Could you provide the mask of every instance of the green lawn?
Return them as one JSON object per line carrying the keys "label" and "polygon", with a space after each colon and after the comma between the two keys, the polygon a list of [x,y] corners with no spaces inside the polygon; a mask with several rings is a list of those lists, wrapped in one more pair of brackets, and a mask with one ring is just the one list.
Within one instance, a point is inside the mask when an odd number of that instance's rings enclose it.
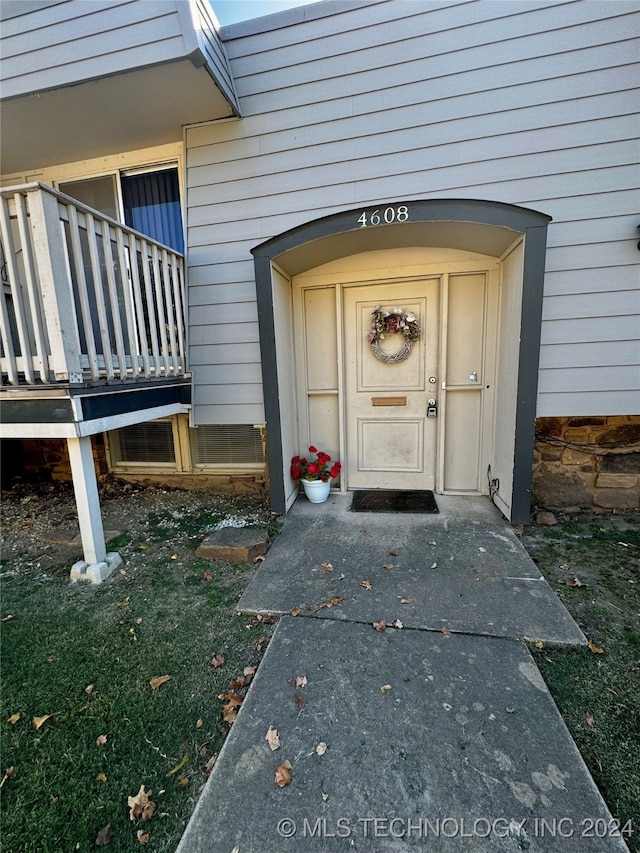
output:
{"label": "green lawn", "polygon": [[[109,823],[113,833],[109,851],[141,850],[137,830],[151,834],[148,849],[174,851],[208,774],[208,762],[217,754],[230,727],[221,716],[223,701],[217,697],[229,691],[231,681],[242,679],[245,667],[258,665],[273,626],[235,615],[234,607],[256,566],[206,562],[194,556],[194,513],[188,515],[190,531],[157,529],[158,513],[150,513],[142,546],[140,533],[120,540],[123,555],[137,568],[96,587],[68,582],[68,563],[49,565],[44,573],[35,565],[13,569],[16,560],[4,559],[2,585],[2,739],[2,771],[14,767],[2,787],[2,847],[13,852],[53,853],[93,850],[99,832]],[[136,795],[143,784],[156,806],[152,819],[136,824],[129,819],[128,797]],[[171,679],[153,691],[150,679],[167,674]],[[223,654],[225,663],[216,668],[209,663],[215,654]],[[37,730],[33,719],[51,714]],[[202,512],[207,524],[211,524],[211,512]],[[246,694],[246,687],[235,686],[235,693]],[[103,734],[107,742],[96,743]]]}

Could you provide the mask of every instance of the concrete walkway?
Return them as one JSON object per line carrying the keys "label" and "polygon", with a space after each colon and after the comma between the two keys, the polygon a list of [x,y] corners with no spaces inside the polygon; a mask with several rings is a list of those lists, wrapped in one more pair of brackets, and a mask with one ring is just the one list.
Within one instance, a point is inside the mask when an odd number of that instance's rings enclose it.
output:
{"label": "concrete walkway", "polygon": [[[586,640],[495,508],[484,498],[439,498],[440,515],[349,514],[350,496],[335,495],[322,507],[298,500],[281,533],[238,605],[244,612],[296,613],[282,618],[180,844],[179,853],[275,853],[283,851],[368,851],[377,853],[413,851],[576,851],[620,851],[627,850],[554,704],[522,637],[548,643],[583,644]],[[274,783],[276,768],[287,760],[291,766],[291,783],[282,788]],[[270,726],[278,730],[281,747],[272,752],[264,738]],[[372,623],[387,623],[377,631]]]}

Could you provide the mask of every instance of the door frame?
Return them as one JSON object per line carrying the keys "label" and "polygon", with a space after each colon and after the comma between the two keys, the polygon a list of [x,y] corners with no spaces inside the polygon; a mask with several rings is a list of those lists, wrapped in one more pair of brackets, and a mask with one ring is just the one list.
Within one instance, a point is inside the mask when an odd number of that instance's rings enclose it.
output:
{"label": "door frame", "polygon": [[522,244],[518,280],[516,321],[508,332],[517,360],[510,400],[514,412],[511,433],[512,448],[507,453],[511,470],[505,480],[505,492],[496,503],[513,524],[529,520],[544,276],[547,230],[551,217],[537,211],[499,202],[457,199],[432,199],[407,202],[395,202],[345,211],[308,222],[270,239],[253,248],[266,422],[271,508],[278,513],[286,512],[298,493],[289,476],[289,454],[298,451],[290,440],[297,415],[294,399],[278,376],[288,374],[293,356],[291,327],[292,309],[291,278],[297,274],[340,257],[377,249],[416,246],[460,248],[500,257],[509,253],[513,245]]}
{"label": "door frame", "polygon": [[[414,284],[419,291],[421,284],[434,283],[437,289],[437,306],[436,359],[430,372],[437,376],[437,384],[424,386],[424,402],[433,395],[438,401],[435,443],[434,492],[444,494],[489,494],[489,485],[485,475],[491,455],[494,417],[494,400],[499,260],[479,254],[471,260],[468,253],[445,252],[441,250],[417,252],[414,248],[409,255],[384,252],[350,256],[344,261],[313,269],[292,279],[292,294],[296,400],[298,417],[297,433],[299,449],[321,440],[324,449],[339,455],[342,465],[339,491],[346,492],[355,488],[349,478],[348,429],[349,390],[346,381],[347,361],[345,357],[346,345],[345,299],[348,291],[364,287]],[[450,278],[484,276],[480,362],[475,363],[482,376],[480,387],[442,382],[449,374],[447,365],[449,296]],[[477,429],[477,462],[473,473],[478,487],[453,487],[446,476],[445,461],[452,438],[451,431],[446,432],[447,396],[468,392],[481,393]],[[309,388],[308,339],[306,304],[308,296],[326,294],[323,315],[318,317],[318,303],[314,305],[311,331],[317,343],[317,323],[323,328],[324,360],[337,362],[335,376],[320,371],[323,387]],[[323,401],[322,430],[318,430],[312,410],[313,398]],[[377,276],[370,275],[372,269],[384,270]],[[328,325],[335,328],[330,336],[327,331]]]}

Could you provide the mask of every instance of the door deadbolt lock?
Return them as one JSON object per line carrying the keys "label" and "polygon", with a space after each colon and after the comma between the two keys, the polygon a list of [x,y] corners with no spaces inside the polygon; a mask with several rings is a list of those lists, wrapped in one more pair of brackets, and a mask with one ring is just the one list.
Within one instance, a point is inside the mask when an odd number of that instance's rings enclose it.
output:
{"label": "door deadbolt lock", "polygon": [[432,418],[437,417],[437,400],[434,398],[429,398],[427,401],[427,417]]}

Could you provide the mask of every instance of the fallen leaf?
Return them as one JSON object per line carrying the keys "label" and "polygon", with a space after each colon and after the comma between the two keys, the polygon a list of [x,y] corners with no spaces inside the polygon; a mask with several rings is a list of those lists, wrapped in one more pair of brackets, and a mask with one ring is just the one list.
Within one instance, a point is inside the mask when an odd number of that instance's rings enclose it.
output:
{"label": "fallen leaf", "polygon": [[149,843],[150,839],[150,833],[142,830],[137,830],[136,837],[140,844],[145,844]]}
{"label": "fallen leaf", "polygon": [[96,777],[96,781],[103,782],[107,782],[107,776],[102,772],[98,773]]}
{"label": "fallen leaf", "polygon": [[256,666],[249,665],[244,668],[243,673],[245,677],[251,678],[255,675],[257,668]]}
{"label": "fallen leaf", "polygon": [[258,640],[255,647],[259,653],[262,649],[263,644],[267,641],[267,637],[263,636],[258,639]]}
{"label": "fallen leaf", "polygon": [[384,694],[390,690],[392,689],[391,685],[387,684],[380,686],[380,692]]}
{"label": "fallen leaf", "polygon": [[431,566],[430,568],[433,569],[437,569],[438,565],[437,562],[434,562]]}
{"label": "fallen leaf", "polygon": [[11,766],[6,769],[4,776],[0,782],[0,788],[4,787],[4,783],[8,780],[14,779],[16,775],[14,766]]}
{"label": "fallen leaf", "polygon": [[113,832],[109,823],[105,827],[98,832],[95,842],[95,846],[98,847],[105,846],[110,843],[113,837]]}
{"label": "fallen leaf", "polygon": [[363,588],[368,590],[372,590],[372,586],[370,581],[368,580],[362,580],[360,584]]}
{"label": "fallen leaf", "polygon": [[207,571],[208,572],[204,572],[203,577],[204,580],[206,581],[210,581],[213,579],[213,575],[212,573]]}
{"label": "fallen leaf", "polygon": [[268,743],[271,750],[273,751],[277,750],[280,746],[280,742],[277,730],[270,726],[266,735],[265,739]]}
{"label": "fallen leaf", "polygon": [[343,599],[337,596],[336,596],[331,599],[316,606],[308,608],[310,612],[314,613],[324,608],[331,608],[340,605]]}
{"label": "fallen leaf", "polygon": [[587,712],[585,715],[585,720],[588,725],[593,728],[595,725],[595,719],[591,713]]}
{"label": "fallen leaf", "polygon": [[486,553],[486,548],[482,547],[479,547],[478,550],[479,552]]}
{"label": "fallen leaf", "polygon": [[328,794],[323,792],[322,795],[322,800],[326,802],[328,800],[329,796]]}
{"label": "fallen leaf", "polygon": [[295,681],[295,685],[296,689],[306,686],[308,683],[307,679],[305,675],[301,675],[303,676],[296,676]]}
{"label": "fallen leaf", "polygon": [[507,713],[511,714],[515,713],[515,710],[517,710],[513,707],[506,707],[505,709]]}
{"label": "fallen leaf", "polygon": [[163,675],[152,678],[149,682],[152,690],[158,689],[161,685],[165,683],[172,678],[170,675]]}
{"label": "fallen leaf", "polygon": [[570,587],[581,587],[585,585],[579,580],[577,576],[571,581],[565,581],[564,584]]}
{"label": "fallen leaf", "polygon": [[140,820],[142,823],[148,820],[153,816],[156,807],[154,802],[150,800],[151,790],[148,795],[145,791],[145,786],[141,785],[137,795],[128,797],[128,805],[130,809],[130,821]]}
{"label": "fallen leaf", "polygon": [[257,556],[253,558],[252,563],[256,564],[261,562],[265,560],[265,556],[263,555],[257,555]]}
{"label": "fallen leaf", "polygon": [[95,685],[94,684],[90,684],[85,687],[85,692],[87,695],[91,695],[95,687]]}
{"label": "fallen leaf", "polygon": [[137,617],[135,620],[136,624],[140,625],[143,621],[143,618],[141,617]]}
{"label": "fallen leaf", "polygon": [[140,544],[142,545],[138,546],[140,550],[147,550],[149,546],[147,545],[149,544]]}
{"label": "fallen leaf", "polygon": [[384,632],[386,630],[387,626],[386,622],[381,620],[382,621],[377,621],[372,623],[372,624],[376,631],[380,632]]}
{"label": "fallen leaf", "polygon": [[170,559],[175,560],[177,560],[178,556],[177,553],[175,553],[170,556]]}
{"label": "fallen leaf", "polygon": [[323,575],[334,570],[334,567],[331,563],[327,562],[323,562],[322,565],[321,574]]}
{"label": "fallen leaf", "polygon": [[128,596],[123,600],[121,601],[116,603],[117,607],[122,609],[128,606],[130,601],[130,597]]}
{"label": "fallen leaf", "polygon": [[13,725],[15,725],[21,717],[21,713],[17,712],[8,718],[8,722]]}
{"label": "fallen leaf", "polygon": [[226,694],[221,694],[219,697],[227,700],[227,704],[223,705],[222,712],[223,718],[228,724],[232,724],[236,719],[239,708],[243,701],[243,696],[233,693],[228,693]]}
{"label": "fallen leaf", "polygon": [[229,687],[231,691],[239,690],[247,686],[251,683],[253,676],[244,676],[240,677],[229,682]]}
{"label": "fallen leaf", "polygon": [[434,540],[433,540],[428,543],[433,546],[434,546],[438,543]]}
{"label": "fallen leaf", "polygon": [[180,787],[186,787],[189,783],[189,777],[187,776],[183,776],[176,780],[176,785]]}
{"label": "fallen leaf", "polygon": [[410,602],[410,600],[405,598],[402,598],[402,596],[399,600],[401,604],[409,604]]}
{"label": "fallen leaf", "polygon": [[544,646],[544,642],[542,641],[538,641],[534,643],[535,648],[540,649],[542,649]]}
{"label": "fallen leaf", "polygon": [[320,742],[316,747],[316,753],[320,756],[324,755],[326,753],[327,749],[327,744],[324,742]]}
{"label": "fallen leaf", "polygon": [[396,619],[392,624],[394,628],[399,629],[403,629],[404,626],[400,619]]}
{"label": "fallen leaf", "polygon": [[288,760],[287,760],[277,767],[275,774],[275,783],[280,787],[284,787],[290,784],[292,776],[292,766]]}
{"label": "fallen leaf", "polygon": [[200,718],[199,718],[196,723],[196,728],[199,729],[203,726],[203,720]]}
{"label": "fallen leaf", "polygon": [[210,664],[215,668],[222,666],[225,662],[225,657],[221,654],[217,654],[211,659]]}
{"label": "fallen leaf", "polygon": [[384,563],[383,566],[384,569],[390,570],[394,568],[394,564],[392,563]]}
{"label": "fallen leaf", "polygon": [[398,550],[393,549],[395,550],[391,550],[389,553],[390,556],[398,556],[399,553]]}
{"label": "fallen leaf", "polygon": [[604,649],[599,647],[590,639],[587,644],[590,651],[595,654],[602,654],[604,653]]}
{"label": "fallen leaf", "polygon": [[171,777],[177,773],[184,768],[187,764],[189,760],[189,755],[185,754],[178,764],[170,770],[165,774],[166,778]]}
{"label": "fallen leaf", "polygon": [[445,626],[440,629],[440,630],[444,635],[449,636],[451,635],[451,632],[449,628]]}
{"label": "fallen leaf", "polygon": [[294,617],[298,616],[301,611],[301,607],[297,607],[290,611],[289,615],[293,617]]}
{"label": "fallen leaf", "polygon": [[48,714],[40,717],[33,717],[33,724],[36,730],[40,729],[46,720],[53,716],[52,714]]}
{"label": "fallen leaf", "polygon": [[296,693],[295,696],[299,709],[302,710],[305,706],[306,708],[307,703],[306,701],[300,694]]}
{"label": "fallen leaf", "polygon": [[201,767],[201,771],[207,775],[209,775],[214,766],[218,756],[217,754],[213,754],[207,761],[205,765]]}
{"label": "fallen leaf", "polygon": [[106,744],[107,742],[107,735],[103,734],[101,734],[96,740],[95,742],[97,746],[101,746]]}

